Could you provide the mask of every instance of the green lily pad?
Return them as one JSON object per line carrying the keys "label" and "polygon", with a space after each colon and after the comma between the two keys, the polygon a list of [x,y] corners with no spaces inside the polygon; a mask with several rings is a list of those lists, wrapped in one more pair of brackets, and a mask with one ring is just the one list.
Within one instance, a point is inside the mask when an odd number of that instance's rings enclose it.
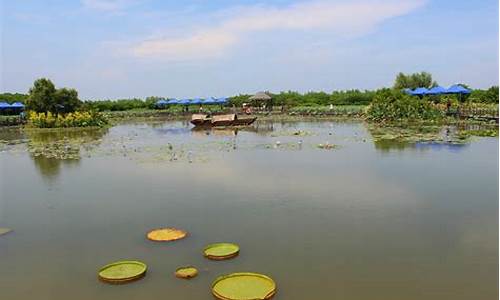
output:
{"label": "green lily pad", "polygon": [[210,259],[217,260],[222,260],[232,258],[238,255],[239,253],[239,246],[235,244],[231,243],[214,243],[216,244],[211,244],[204,248],[204,256]]}
{"label": "green lily pad", "polygon": [[228,300],[261,300],[270,299],[276,294],[276,285],[272,278],[265,275],[256,273],[235,273],[219,277],[212,283],[212,293],[217,299]]}
{"label": "green lily pad", "polygon": [[176,270],[175,275],[176,277],[188,279],[195,277],[198,273],[198,271],[195,267],[191,266],[184,266],[186,267],[181,267]]}
{"label": "green lily pad", "polygon": [[0,228],[0,236],[8,233],[12,231],[12,229],[8,228]]}
{"label": "green lily pad", "polygon": [[116,284],[125,283],[137,280],[145,276],[147,268],[146,264],[138,261],[119,261],[107,265],[101,268],[98,273],[99,279],[105,282],[110,283]]}

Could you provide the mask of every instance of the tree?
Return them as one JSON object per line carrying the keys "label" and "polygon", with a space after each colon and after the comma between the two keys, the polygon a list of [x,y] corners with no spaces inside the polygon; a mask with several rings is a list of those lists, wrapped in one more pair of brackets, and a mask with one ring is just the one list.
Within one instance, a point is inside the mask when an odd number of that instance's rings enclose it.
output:
{"label": "tree", "polygon": [[74,89],[61,88],[57,90],[51,80],[44,78],[40,78],[35,81],[33,86],[29,91],[29,95],[26,103],[28,108],[37,112],[50,112],[54,113],[63,112],[73,112],[81,106],[81,102],[78,98],[78,92]]}
{"label": "tree", "polygon": [[48,79],[44,78],[40,78],[35,81],[33,87],[29,91],[29,96],[27,100],[27,107],[32,110],[39,112],[55,111],[56,106],[55,97],[56,89],[53,83]]}
{"label": "tree", "polygon": [[12,104],[13,103],[15,102],[26,103],[26,101],[28,97],[28,95],[19,93],[1,93],[0,95],[0,99],[3,101],[5,101]]}
{"label": "tree", "polygon": [[56,112],[72,112],[76,110],[80,107],[82,103],[78,98],[78,92],[74,89],[61,88],[56,90],[54,97],[55,97],[55,102],[57,106],[56,108]]}
{"label": "tree", "polygon": [[438,85],[436,81],[433,81],[431,74],[427,72],[423,72],[410,74],[404,74],[400,72],[397,75],[394,84],[394,89],[402,90],[406,88],[413,89],[420,87],[430,88]]}
{"label": "tree", "polygon": [[146,108],[152,109],[156,107],[156,104],[158,100],[162,99],[161,97],[155,96],[150,96],[145,99],[145,104],[144,104]]}

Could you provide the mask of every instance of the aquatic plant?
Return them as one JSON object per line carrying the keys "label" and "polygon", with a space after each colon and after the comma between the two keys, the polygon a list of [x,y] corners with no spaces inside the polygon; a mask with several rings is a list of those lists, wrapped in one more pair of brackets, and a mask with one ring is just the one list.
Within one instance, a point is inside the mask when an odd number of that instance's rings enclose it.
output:
{"label": "aquatic plant", "polygon": [[57,115],[50,112],[44,113],[39,113],[32,111],[29,114],[29,122],[33,127],[42,128],[77,127],[101,127],[108,124],[107,118],[99,112],[91,111],[78,112]]}
{"label": "aquatic plant", "polygon": [[197,276],[198,275],[198,271],[195,267],[191,266],[184,266],[186,267],[181,267],[176,270],[174,274],[175,274],[176,277],[186,279],[190,279]]}
{"label": "aquatic plant", "polygon": [[383,89],[376,94],[371,105],[367,108],[367,119],[378,122],[387,122],[405,120],[420,120],[439,119],[443,117],[443,113],[429,102],[406,94],[400,91],[391,89]]}

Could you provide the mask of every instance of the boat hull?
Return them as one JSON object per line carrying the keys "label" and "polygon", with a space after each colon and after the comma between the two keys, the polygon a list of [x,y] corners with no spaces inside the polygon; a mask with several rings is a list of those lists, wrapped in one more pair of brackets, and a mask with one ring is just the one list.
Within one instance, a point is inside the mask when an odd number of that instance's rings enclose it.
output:
{"label": "boat hull", "polygon": [[196,127],[225,127],[242,126],[246,126],[250,125],[255,122],[257,118],[255,117],[251,117],[253,118],[237,118],[233,120],[221,120],[199,119],[195,119],[191,120],[191,123]]}

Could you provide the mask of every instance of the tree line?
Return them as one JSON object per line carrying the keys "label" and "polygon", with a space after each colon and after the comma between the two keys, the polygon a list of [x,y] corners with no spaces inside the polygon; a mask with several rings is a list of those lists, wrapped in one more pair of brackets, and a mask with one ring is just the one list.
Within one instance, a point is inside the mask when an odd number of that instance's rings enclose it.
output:
{"label": "tree line", "polygon": [[[12,93],[6,93],[0,94],[0,101],[24,103],[28,109],[38,112],[64,113],[79,110],[114,111],[121,111],[135,109],[154,109],[157,101],[164,97],[148,97],[144,100],[139,98],[111,100],[94,100],[80,101],[77,90],[70,88],[56,88],[50,79],[40,78],[35,81],[28,94]],[[292,107],[303,106],[350,105],[366,105],[371,104],[376,94],[384,89],[374,90],[355,90],[335,91],[330,93],[313,91],[304,93],[293,91],[285,91],[278,93],[268,93],[272,98],[272,105]],[[412,89],[419,87],[429,88],[438,85],[430,73],[421,72],[419,73],[407,74],[399,73],[396,77],[392,88],[395,90]],[[487,89],[473,89],[470,95],[463,99],[471,102],[486,103],[499,103],[499,86],[493,86]],[[230,97],[230,105],[240,106],[244,103],[250,103],[251,94],[242,94]],[[428,99],[435,102],[441,99],[438,97],[429,97]]]}

